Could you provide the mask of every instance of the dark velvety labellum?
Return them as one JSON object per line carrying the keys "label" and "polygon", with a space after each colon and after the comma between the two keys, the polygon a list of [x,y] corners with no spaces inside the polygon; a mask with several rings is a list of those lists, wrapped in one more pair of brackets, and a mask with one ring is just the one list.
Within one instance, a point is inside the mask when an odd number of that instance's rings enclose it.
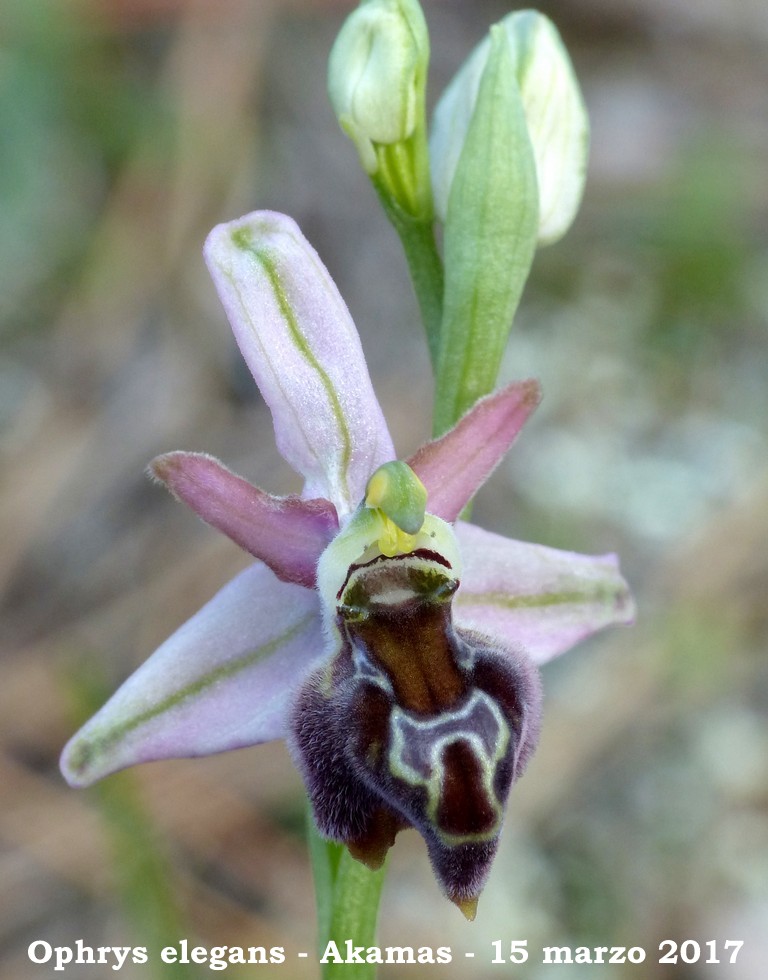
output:
{"label": "dark velvety labellum", "polygon": [[497,846],[506,799],[512,782],[522,772],[538,737],[541,696],[537,670],[522,650],[499,648],[479,633],[458,630],[452,625],[451,604],[458,582],[447,564],[426,550],[352,566],[338,597],[336,625],[341,639],[335,657],[307,681],[298,696],[292,716],[292,747],[305,780],[320,830],[330,837],[346,843],[354,855],[374,867],[381,863],[398,830],[412,825],[424,836],[436,876],[449,897],[463,906],[480,893]]}
{"label": "dark velvety labellum", "polygon": [[441,766],[443,777],[435,822],[443,834],[453,837],[479,836],[493,832],[496,828],[499,818],[497,810],[498,800],[489,795],[484,784],[482,764],[473,751],[471,744],[465,740],[454,740],[442,749]]}

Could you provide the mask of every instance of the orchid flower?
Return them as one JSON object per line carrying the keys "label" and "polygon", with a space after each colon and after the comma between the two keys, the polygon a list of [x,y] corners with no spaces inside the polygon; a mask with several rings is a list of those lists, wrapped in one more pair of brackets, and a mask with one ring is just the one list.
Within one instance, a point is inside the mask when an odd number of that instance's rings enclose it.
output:
{"label": "orchid flower", "polygon": [[414,825],[426,841],[436,877],[449,898],[471,917],[498,842],[506,796],[536,745],[542,700],[538,666],[604,626],[630,621],[633,603],[613,556],[589,557],[506,539],[457,518],[502,458],[540,398],[536,382],[514,383],[481,400],[448,432],[400,463],[371,384],[353,320],[325,267],[291,218],[266,211],[215,227],[205,246],[206,259],[243,355],[271,412],[279,451],[306,481],[301,496],[278,497],[265,493],[205,454],[178,451],[154,459],[150,472],[201,517],[257,559],[166,641],[73,738],[62,755],[62,771],[71,785],[82,786],[128,765],[165,758],[199,756],[284,738],[305,781],[319,830],[371,867],[379,865],[399,829]]}

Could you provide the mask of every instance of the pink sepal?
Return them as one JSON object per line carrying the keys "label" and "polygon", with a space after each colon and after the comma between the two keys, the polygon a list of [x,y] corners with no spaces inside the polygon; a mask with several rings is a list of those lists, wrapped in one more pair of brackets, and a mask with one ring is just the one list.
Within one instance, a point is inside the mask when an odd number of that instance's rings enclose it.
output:
{"label": "pink sepal", "polygon": [[458,625],[475,629],[497,639],[503,644],[518,643],[526,648],[536,663],[541,664],[569,649],[582,639],[608,626],[632,623],[635,613],[634,603],[614,555],[590,556],[562,551],[544,546],[511,540],[460,521],[455,528],[462,550],[463,568],[461,585],[454,600],[454,616]]}
{"label": "pink sepal", "polygon": [[492,473],[515,439],[523,425],[540,400],[540,387],[534,379],[510,384],[495,393],[480,399],[460,420],[455,426],[441,437],[422,446],[407,462],[425,485],[428,492],[427,510],[449,522],[455,521],[462,510]]}
{"label": "pink sepal", "polygon": [[120,769],[143,762],[167,758],[201,756],[264,742],[284,736],[290,698],[310,669],[323,657],[324,643],[317,593],[279,581],[266,566],[258,562],[241,573],[157,649],[65,747],[61,761],[62,773],[72,786],[83,786]]}
{"label": "pink sepal", "polygon": [[311,588],[315,586],[317,562],[321,553],[338,531],[338,522],[335,509],[329,501],[322,499],[306,500],[297,496],[277,497],[266,493],[232,472],[216,459],[206,454],[177,451],[157,457],[149,466],[150,473],[209,524],[225,534],[246,551],[265,562],[280,579]]}

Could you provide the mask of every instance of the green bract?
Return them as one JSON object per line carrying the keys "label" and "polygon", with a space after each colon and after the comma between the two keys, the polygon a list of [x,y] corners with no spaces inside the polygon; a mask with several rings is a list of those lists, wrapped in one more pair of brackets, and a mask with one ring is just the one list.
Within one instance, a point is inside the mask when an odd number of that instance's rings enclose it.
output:
{"label": "green bract", "polygon": [[444,303],[436,377],[436,408],[434,424],[436,433],[445,432],[475,400],[493,389],[509,331],[535,251],[538,222],[538,200],[535,165],[515,77],[514,66],[503,28],[492,28],[490,55],[485,63],[471,120],[463,141],[448,199],[444,241],[445,279]]}

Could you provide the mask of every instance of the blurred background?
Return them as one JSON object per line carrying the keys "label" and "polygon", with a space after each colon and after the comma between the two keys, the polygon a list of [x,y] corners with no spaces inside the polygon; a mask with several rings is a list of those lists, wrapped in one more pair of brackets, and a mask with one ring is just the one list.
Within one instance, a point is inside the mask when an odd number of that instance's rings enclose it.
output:
{"label": "blurred background", "polygon": [[[208,451],[271,492],[299,489],[274,447],[269,416],[239,358],[200,257],[210,226],[259,206],[290,212],[319,251],[351,307],[401,456],[430,432],[428,362],[399,246],[326,102],[327,52],[351,3],[328,0],[3,0],[0,15],[0,597],[3,650],[0,717],[0,977],[21,980],[60,975],[27,959],[29,943],[161,946],[187,936],[204,945],[284,945],[289,952],[314,949],[313,895],[303,838],[302,787],[280,743],[201,760],[152,764],[76,793],[58,775],[57,754],[74,729],[166,636],[248,561],[245,556],[144,478],[144,466],[157,453],[179,448]],[[768,962],[768,98],[768,10],[762,0],[635,0],[555,0],[539,5],[561,28],[583,85],[593,125],[593,151],[584,207],[566,240],[539,252],[510,344],[503,377],[541,377],[546,400],[476,504],[476,522],[511,536],[588,552],[617,551],[639,601],[638,625],[598,637],[545,669],[546,715],[542,747],[512,797],[499,856],[473,925],[438,895],[420,838],[411,831],[397,840],[382,906],[381,944],[452,946],[457,956],[440,977],[493,977],[491,941],[528,939],[532,963],[503,973],[530,980],[551,976],[537,952],[542,945],[642,945],[649,953],[645,966],[559,967],[557,976],[755,980]],[[429,89],[432,103],[473,44],[508,8],[494,0],[424,0],[434,48]],[[664,939],[699,941],[744,940],[737,964],[655,965]],[[261,977],[314,977],[313,964],[291,957],[287,965],[257,968]],[[151,964],[122,968],[125,977],[208,975]],[[113,976],[111,966],[69,967],[75,980]],[[382,977],[413,976],[420,968],[390,966]]]}

